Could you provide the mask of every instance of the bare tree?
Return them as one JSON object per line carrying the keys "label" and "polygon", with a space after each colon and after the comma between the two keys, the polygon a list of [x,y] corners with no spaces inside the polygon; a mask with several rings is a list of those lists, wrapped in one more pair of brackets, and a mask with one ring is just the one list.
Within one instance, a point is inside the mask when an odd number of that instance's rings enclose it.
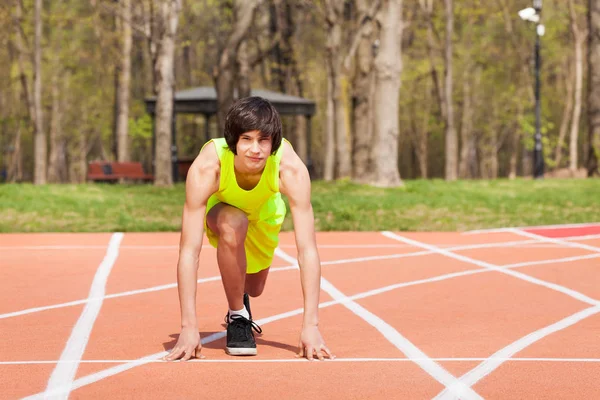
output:
{"label": "bare tree", "polygon": [[234,0],[233,12],[234,16],[233,28],[228,38],[225,46],[219,58],[218,64],[214,72],[214,77],[217,96],[217,119],[220,132],[223,132],[225,123],[226,114],[234,99],[234,90],[236,82],[236,74],[237,54],[240,46],[244,40],[252,23],[256,9],[263,0]]}
{"label": "bare tree", "polygon": [[121,48],[121,56],[119,72],[118,93],[118,101],[117,130],[116,134],[117,138],[117,157],[118,161],[126,161],[130,160],[128,137],[129,107],[131,72],[132,31],[131,22],[132,18],[131,7],[131,0],[120,0],[121,15],[124,21],[120,24],[122,37]]}
{"label": "bare tree", "polygon": [[375,85],[373,44],[376,37],[374,15],[377,10],[369,7],[374,7],[365,0],[357,0],[356,4],[359,15],[360,31],[356,34],[357,42],[350,50],[345,61],[345,68],[349,69],[350,60],[355,57],[355,64],[352,91],[352,157],[352,176],[354,180],[365,183],[369,181],[369,175],[372,170],[371,149],[373,135],[374,115],[373,101]]}
{"label": "bare tree", "polygon": [[[506,0],[496,0],[502,12],[505,27],[505,31],[510,41],[511,46],[516,55],[518,67],[521,73],[517,76],[524,81],[519,87],[519,92],[523,90],[526,91],[526,95],[531,105],[535,102],[535,97],[533,81],[529,70],[528,55],[527,57],[528,50],[518,42],[518,36],[514,32],[513,21],[511,15],[514,15]],[[519,147],[523,133],[515,129],[510,138],[511,147],[511,152],[509,164],[509,178],[514,179],[517,174],[517,160]],[[522,160],[523,174],[527,175],[531,169],[530,152],[524,149]],[[523,119],[524,107],[520,101],[517,105],[516,116],[516,120]]]}
{"label": "bare tree", "polygon": [[157,56],[155,66],[156,83],[157,91],[155,128],[156,132],[156,149],[155,158],[156,162],[155,185],[160,186],[172,186],[172,170],[171,155],[172,129],[174,85],[174,69],[175,41],[178,24],[178,19],[182,4],[180,0],[161,0],[157,14],[160,21],[156,21],[160,26],[157,44]]}
{"label": "bare tree", "polygon": [[573,110],[573,94],[574,90],[573,87],[574,75],[571,66],[570,57],[565,57],[565,69],[564,67],[565,74],[566,96],[566,103],[563,111],[557,144],[555,150],[555,158],[554,160],[556,168],[560,168],[563,147],[569,123]]}
{"label": "bare tree", "polygon": [[600,153],[600,0],[588,0],[588,24],[590,31],[588,46],[588,71],[589,75],[588,84],[588,118],[589,122],[588,141],[588,163],[587,168],[589,177],[600,173],[599,167]]}
{"label": "bare tree", "polygon": [[578,142],[579,126],[582,104],[583,68],[583,48],[587,39],[588,30],[579,26],[577,22],[577,16],[573,2],[573,0],[569,0],[569,7],[570,25],[574,40],[575,66],[575,93],[573,115],[571,122],[570,145],[569,144],[570,154],[570,163],[569,168],[572,172],[576,171],[578,163]]}
{"label": "bare tree", "polygon": [[328,77],[327,104],[327,119],[324,180],[332,180],[336,177],[340,178],[349,177],[351,173],[351,166],[347,132],[344,99],[342,88],[343,73],[342,69],[343,53],[343,44],[344,0],[325,0],[325,17],[327,29],[326,60],[326,65]]}
{"label": "bare tree", "polygon": [[403,28],[402,11],[402,0],[383,0],[381,11],[377,19],[379,27],[379,47],[374,63],[375,74],[374,117],[374,141],[372,149],[373,171],[371,183],[376,186],[391,187],[403,185],[398,168],[398,149],[399,127],[398,119],[402,64],[401,41]]}
{"label": "bare tree", "polygon": [[46,177],[47,171],[47,143],[43,120],[42,95],[42,74],[41,55],[42,51],[41,47],[42,33],[42,0],[35,0],[35,13],[34,22],[35,26],[34,53],[34,84],[33,95],[35,128],[34,145],[34,184],[44,184],[48,181]]}
{"label": "bare tree", "polygon": [[446,35],[443,55],[444,65],[444,86],[442,87],[436,65],[436,54],[441,52],[438,36],[433,23],[433,0],[418,0],[424,14],[427,25],[427,48],[431,66],[431,73],[434,84],[434,87],[438,100],[441,117],[445,124],[445,176],[447,180],[455,180],[458,172],[458,141],[456,129],[454,125],[454,114],[452,96],[453,87],[452,66],[452,57],[453,53],[452,44],[453,26],[454,22],[453,11],[453,0],[445,0],[446,22]]}
{"label": "bare tree", "polygon": [[[15,13],[14,24],[15,28],[14,43],[17,53],[17,57],[19,69],[19,75],[23,94],[23,98],[27,108],[29,120],[35,128],[35,111],[31,84],[27,74],[26,55],[31,53],[29,46],[28,47],[23,27],[23,12],[21,0],[15,0]],[[23,170],[23,159],[21,139],[22,139],[22,132],[21,125],[19,123],[13,145],[13,154],[11,162],[8,169],[8,180],[13,182],[22,180]]]}
{"label": "bare tree", "polygon": [[458,141],[456,129],[454,123],[453,94],[453,50],[452,39],[454,27],[453,4],[453,0],[445,0],[446,22],[445,59],[445,95],[447,106],[447,113],[445,135],[445,174],[446,180],[456,180],[458,169]]}

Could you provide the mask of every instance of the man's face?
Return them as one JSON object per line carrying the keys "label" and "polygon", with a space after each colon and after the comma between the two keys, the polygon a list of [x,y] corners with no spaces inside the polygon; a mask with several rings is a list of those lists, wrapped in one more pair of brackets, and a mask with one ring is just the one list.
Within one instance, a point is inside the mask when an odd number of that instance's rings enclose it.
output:
{"label": "man's face", "polygon": [[263,135],[260,131],[256,130],[243,133],[240,136],[236,147],[238,159],[241,161],[243,166],[250,172],[259,172],[265,167],[267,159],[271,155],[272,145],[271,137]]}

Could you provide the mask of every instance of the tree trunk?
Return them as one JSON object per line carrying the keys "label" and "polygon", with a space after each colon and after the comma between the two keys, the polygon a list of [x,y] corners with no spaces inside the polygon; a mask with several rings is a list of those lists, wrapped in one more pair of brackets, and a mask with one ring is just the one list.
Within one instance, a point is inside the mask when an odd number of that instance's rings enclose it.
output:
{"label": "tree trunk", "polygon": [[54,71],[52,82],[51,94],[52,94],[51,118],[50,125],[50,150],[48,168],[48,183],[56,183],[60,182],[59,171],[59,155],[62,139],[62,134],[60,124],[61,114],[57,71]]}
{"label": "tree trunk", "polygon": [[372,185],[384,187],[403,186],[400,176],[398,166],[398,154],[399,124],[398,119],[402,64],[401,51],[403,22],[402,17],[402,0],[384,0],[382,4],[382,9],[378,19],[380,27],[380,46],[374,63],[375,75],[375,86],[374,107],[375,111],[374,126],[374,143],[371,157],[373,161],[373,170]]}
{"label": "tree trunk", "polygon": [[452,41],[454,20],[453,13],[453,0],[445,0],[446,18],[446,34],[445,57],[445,95],[447,106],[447,113],[445,137],[445,176],[446,180],[452,181],[457,179],[458,163],[458,142],[457,133],[454,124],[453,97],[453,48]]}
{"label": "tree trunk", "polygon": [[[512,18],[513,12],[505,0],[497,0],[501,9],[505,26],[505,31],[517,56],[517,63],[521,72],[520,77],[524,82],[520,86],[521,90],[517,91],[518,95],[521,96],[522,90],[526,92],[527,97],[533,106],[535,99],[534,87],[530,70],[530,64],[528,61],[528,55],[529,49],[519,45],[518,39],[518,35],[514,33]],[[512,180],[517,174],[517,161],[518,147],[521,147],[522,153],[522,174],[527,175],[531,174],[531,152],[527,150],[525,145],[520,146],[523,135],[523,131],[515,130],[511,135],[510,141],[513,145],[510,160],[510,165],[509,176]],[[520,104],[516,112],[520,119],[523,114],[523,110]]]}
{"label": "tree trunk", "polygon": [[22,179],[23,166],[22,165],[21,136],[22,131],[21,124],[18,124],[15,137],[13,144],[13,150],[9,165],[8,166],[7,177],[7,181],[12,183],[16,182],[20,182]]}
{"label": "tree trunk", "polygon": [[334,98],[335,88],[335,82],[333,76],[332,66],[330,62],[327,62],[328,79],[327,82],[327,95],[326,118],[326,127],[324,171],[324,175],[323,177],[325,181],[331,181],[334,179],[335,165],[335,104]]}
{"label": "tree trunk", "polygon": [[570,57],[568,57],[565,62],[566,66],[564,69],[566,72],[565,86],[566,84],[566,103],[563,112],[559,134],[555,151],[555,168],[557,169],[561,168],[561,163],[563,147],[569,123],[573,110],[573,86],[574,77],[572,72],[572,68],[570,68]]}
{"label": "tree trunk", "polygon": [[346,120],[346,109],[342,84],[342,75],[339,73],[335,87],[335,104],[336,146],[335,144],[336,154],[335,158],[336,162],[336,178],[340,179],[349,178],[351,175],[351,154],[349,150],[350,146],[348,142],[348,136]]}
{"label": "tree trunk", "polygon": [[590,31],[588,39],[588,122],[588,153],[587,166],[588,176],[592,176],[600,173],[599,167],[600,159],[600,0],[589,0],[588,5],[588,24]]}
{"label": "tree trunk", "polygon": [[424,101],[425,106],[421,113],[423,121],[420,127],[416,121],[418,120],[420,115],[417,109],[418,105],[416,101],[411,104],[411,123],[412,129],[407,131],[412,131],[409,136],[416,154],[421,179],[427,179],[428,175],[428,154],[429,124],[432,102],[430,98],[431,88],[431,81],[426,80],[426,86],[424,90],[419,88],[417,84],[413,87],[412,91],[421,91],[426,94]]}
{"label": "tree trunk", "polygon": [[[29,118],[31,125],[35,127],[35,111],[30,82],[26,73],[28,69],[26,65],[26,54],[29,50],[25,48],[26,39],[23,34],[22,5],[20,0],[16,0],[15,15],[15,37],[14,41],[16,50],[19,69],[20,80],[23,94],[23,98],[27,109]],[[11,162],[8,169],[8,182],[20,182],[23,178],[22,130],[22,125],[18,124],[17,130],[13,146],[14,150],[12,156]]]}
{"label": "tree trunk", "polygon": [[326,0],[327,16],[327,43],[326,47],[328,79],[328,103],[327,124],[328,128],[325,153],[326,155],[324,176],[325,180],[331,180],[335,178],[344,178],[351,176],[351,165],[346,126],[346,112],[342,87],[343,78],[342,65],[343,58],[342,53],[342,29],[344,5],[344,0]]}
{"label": "tree trunk", "polygon": [[583,67],[583,49],[585,37],[577,37],[575,45],[576,46],[575,53],[576,72],[575,75],[575,101],[571,123],[570,143],[569,147],[570,151],[570,162],[569,169],[574,172],[577,168],[578,164],[578,143],[579,125],[582,106]]}
{"label": "tree trunk", "polygon": [[224,133],[225,118],[234,99],[234,89],[236,82],[236,55],[240,45],[245,38],[254,18],[255,11],[262,0],[234,0],[234,19],[233,28],[229,36],[226,44],[219,58],[218,67],[216,68],[214,76],[217,95],[217,120],[219,132]]}
{"label": "tree trunk", "polygon": [[447,107],[445,90],[442,90],[439,75],[437,71],[435,49],[439,48],[439,46],[435,40],[435,32],[433,22],[433,0],[419,0],[422,12],[424,12],[427,25],[427,50],[430,62],[430,67],[432,79],[439,106],[441,118],[445,121],[447,120]]}
{"label": "tree trunk", "polygon": [[41,61],[42,19],[42,0],[35,0],[35,34],[34,57],[34,94],[33,92],[35,114],[34,159],[34,184],[45,184],[47,181],[47,144],[46,135],[44,129],[42,101],[42,68]]}
{"label": "tree trunk", "polygon": [[181,8],[181,0],[164,0],[160,6],[160,17],[163,28],[157,58],[156,70],[158,91],[156,105],[156,149],[155,158],[156,162],[155,185],[160,186],[172,186],[172,161],[171,156],[173,105],[174,85],[174,69],[175,41],[178,23],[178,15]]}
{"label": "tree trunk", "polygon": [[469,157],[470,151],[469,146],[472,142],[470,139],[473,133],[473,117],[474,111],[472,105],[471,78],[472,71],[470,67],[465,67],[463,78],[463,97],[462,118],[460,134],[461,136],[460,164],[459,165],[459,177],[462,179],[472,178],[469,173]]}
{"label": "tree trunk", "polygon": [[120,0],[123,19],[121,23],[122,40],[121,57],[118,90],[119,90],[118,99],[117,133],[117,159],[121,162],[130,160],[128,133],[129,111],[129,106],[131,74],[132,29],[131,24],[131,0]]}
{"label": "tree trunk", "polygon": [[520,101],[517,105],[515,120],[517,122],[514,129],[511,133],[509,138],[510,142],[509,172],[508,175],[509,179],[512,180],[516,179],[517,175],[518,165],[518,157],[520,149],[520,145],[522,136],[521,132],[519,130],[519,124],[523,117],[523,105]]}
{"label": "tree trunk", "polygon": [[240,45],[238,50],[237,59],[238,67],[237,69],[238,73],[237,77],[238,95],[239,98],[249,97],[251,93],[250,75],[251,69],[249,62],[247,40],[244,40]]}
{"label": "tree trunk", "polygon": [[569,168],[572,173],[576,171],[578,163],[578,138],[580,117],[582,105],[581,105],[583,78],[583,49],[587,35],[587,29],[582,30],[578,27],[577,20],[577,15],[574,8],[573,0],[569,0],[569,11],[571,30],[574,38],[575,70],[575,94],[574,105],[570,137],[570,144],[569,148],[570,152]]}
{"label": "tree trunk", "polygon": [[[373,134],[373,103],[375,83],[373,64],[374,57],[372,46],[375,39],[373,21],[368,21],[357,46],[355,59],[356,67],[353,81],[352,112],[352,130],[353,136],[352,143],[353,169],[352,176],[355,181],[364,183],[369,181],[372,168],[372,161],[370,157]],[[368,12],[366,1],[357,1],[357,11],[361,14]]]}

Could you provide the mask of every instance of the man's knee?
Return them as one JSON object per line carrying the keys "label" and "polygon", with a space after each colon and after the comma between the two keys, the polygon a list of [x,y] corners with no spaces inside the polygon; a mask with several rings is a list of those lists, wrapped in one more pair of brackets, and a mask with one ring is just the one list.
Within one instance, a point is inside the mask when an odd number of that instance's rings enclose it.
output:
{"label": "man's knee", "polygon": [[245,240],[248,228],[248,218],[242,210],[230,209],[219,217],[217,223],[219,240],[231,245],[243,244]]}

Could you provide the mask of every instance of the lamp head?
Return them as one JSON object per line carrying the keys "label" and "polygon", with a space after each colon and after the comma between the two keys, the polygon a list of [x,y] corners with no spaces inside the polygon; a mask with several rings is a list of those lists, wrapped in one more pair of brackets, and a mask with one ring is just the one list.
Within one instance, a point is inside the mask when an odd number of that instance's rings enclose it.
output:
{"label": "lamp head", "polygon": [[535,22],[539,22],[539,15],[535,8],[529,7],[527,8],[522,10],[518,12],[520,18],[526,21]]}

